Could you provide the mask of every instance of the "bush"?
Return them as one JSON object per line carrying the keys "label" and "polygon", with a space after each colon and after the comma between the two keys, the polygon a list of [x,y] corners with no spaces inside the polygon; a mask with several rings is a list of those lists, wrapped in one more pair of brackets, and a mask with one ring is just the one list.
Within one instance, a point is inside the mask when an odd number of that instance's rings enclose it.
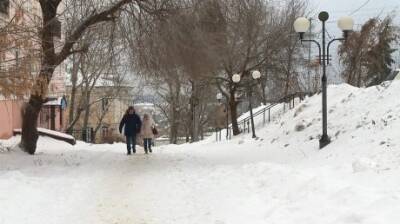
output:
{"label": "bush", "polygon": [[306,127],[304,123],[303,122],[298,124],[295,126],[295,131],[298,132],[303,131]]}

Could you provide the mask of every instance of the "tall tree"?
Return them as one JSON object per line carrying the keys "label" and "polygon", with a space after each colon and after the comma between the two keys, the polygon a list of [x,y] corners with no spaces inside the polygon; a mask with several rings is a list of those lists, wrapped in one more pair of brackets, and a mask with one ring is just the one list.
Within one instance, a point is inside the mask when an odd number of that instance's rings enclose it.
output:
{"label": "tall tree", "polygon": [[389,16],[384,19],[373,18],[367,21],[362,27],[360,31],[354,32],[350,35],[348,40],[339,48],[340,61],[343,67],[342,77],[344,78],[347,83],[358,87],[375,85],[385,81],[387,77],[391,72],[391,67],[394,62],[393,57],[393,44],[399,39],[398,32],[393,25],[392,22],[391,16]]}
{"label": "tall tree", "polygon": [[392,73],[392,66],[395,62],[393,58],[393,53],[397,50],[393,48],[394,43],[399,39],[399,34],[394,25],[391,17],[387,17],[376,27],[377,31],[376,30],[377,41],[368,54],[367,58],[369,62],[367,65],[368,69],[367,79],[367,86],[377,85],[386,80],[388,76]]}

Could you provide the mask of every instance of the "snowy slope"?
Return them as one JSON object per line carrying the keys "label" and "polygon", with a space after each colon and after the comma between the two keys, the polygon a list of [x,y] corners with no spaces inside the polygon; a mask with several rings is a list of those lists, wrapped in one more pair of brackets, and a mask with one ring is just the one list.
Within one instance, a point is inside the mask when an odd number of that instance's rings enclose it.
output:
{"label": "snowy slope", "polygon": [[[176,224],[241,224],[246,223],[269,224],[394,224],[400,221],[400,102],[400,81],[385,87],[380,86],[364,89],[358,89],[347,85],[331,86],[328,91],[329,117],[329,132],[333,142],[322,150],[318,150],[318,136],[321,131],[321,95],[311,97],[291,111],[282,115],[275,121],[257,130],[258,140],[253,140],[250,135],[241,135],[230,141],[214,142],[210,139],[196,144],[158,147],[152,155],[139,154],[126,157],[123,144],[107,145],[90,145],[82,143],[72,146],[46,138],[39,140],[39,154],[33,157],[17,151],[0,153],[0,224],[37,223],[63,223]],[[0,142],[4,146],[15,145],[19,139]]]}

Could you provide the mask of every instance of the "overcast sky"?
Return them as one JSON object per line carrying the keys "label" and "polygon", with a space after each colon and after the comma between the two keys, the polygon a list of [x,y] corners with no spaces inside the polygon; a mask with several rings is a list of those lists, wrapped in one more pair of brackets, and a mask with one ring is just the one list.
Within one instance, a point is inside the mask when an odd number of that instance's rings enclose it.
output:
{"label": "overcast sky", "polygon": [[[330,15],[327,27],[328,33],[329,34],[328,38],[339,37],[341,36],[341,32],[337,26],[337,20],[342,16],[347,15],[352,16],[354,20],[356,25],[355,29],[360,29],[360,26],[368,20],[369,18],[379,16],[384,17],[391,13],[396,16],[394,20],[395,25],[400,26],[400,0],[309,0],[309,8],[312,12],[312,18],[317,19],[319,11],[327,11]],[[400,53],[396,52],[394,56],[397,63],[396,67],[400,67]],[[320,23],[314,22],[314,25],[318,25],[314,31],[316,32],[320,31]],[[335,48],[337,46],[332,46]]]}
{"label": "overcast sky", "polygon": [[330,29],[335,29],[331,32],[340,32],[337,28],[336,23],[337,19],[344,15],[351,15],[354,19],[356,24],[362,24],[369,18],[379,15],[385,16],[391,12],[394,12],[399,15],[395,18],[395,22],[399,25],[400,21],[400,0],[310,0],[310,8],[313,12],[314,17],[317,18],[318,12],[324,10],[329,12],[330,16]]}

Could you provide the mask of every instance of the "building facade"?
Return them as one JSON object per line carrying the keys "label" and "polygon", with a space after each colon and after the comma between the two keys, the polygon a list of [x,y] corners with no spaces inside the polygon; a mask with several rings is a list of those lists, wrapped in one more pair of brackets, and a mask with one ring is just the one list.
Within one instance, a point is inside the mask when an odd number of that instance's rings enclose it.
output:
{"label": "building facade", "polygon": [[[132,87],[124,87],[112,85],[113,84],[107,85],[103,83],[103,84],[95,86],[90,93],[90,98],[88,103],[90,106],[89,114],[86,115],[86,111],[83,110],[78,120],[74,126],[71,134],[77,139],[89,142],[100,143],[110,143],[123,140],[123,136],[119,134],[119,123],[121,119],[130,105],[133,105],[134,98],[131,93]],[[78,88],[75,97],[75,102],[79,102],[84,94]],[[70,99],[72,88],[71,86],[67,86],[67,95]],[[69,117],[69,109],[65,117]],[[76,111],[75,113],[73,117],[76,117]],[[68,98],[67,101],[71,101]]]}
{"label": "building facade", "polygon": [[[41,23],[41,12],[38,0],[1,0],[0,3],[0,123],[0,138],[7,138],[11,137],[13,133],[13,129],[21,128],[21,112],[32,88],[32,82],[40,71],[41,53],[39,34]],[[65,127],[65,116],[63,116],[67,104],[65,100],[65,79],[66,73],[65,65],[62,64],[57,67],[49,86],[49,92],[47,102],[44,104],[38,120],[38,126],[58,131],[64,131]],[[62,34],[61,23],[56,20],[57,30],[55,42],[61,42]]]}

